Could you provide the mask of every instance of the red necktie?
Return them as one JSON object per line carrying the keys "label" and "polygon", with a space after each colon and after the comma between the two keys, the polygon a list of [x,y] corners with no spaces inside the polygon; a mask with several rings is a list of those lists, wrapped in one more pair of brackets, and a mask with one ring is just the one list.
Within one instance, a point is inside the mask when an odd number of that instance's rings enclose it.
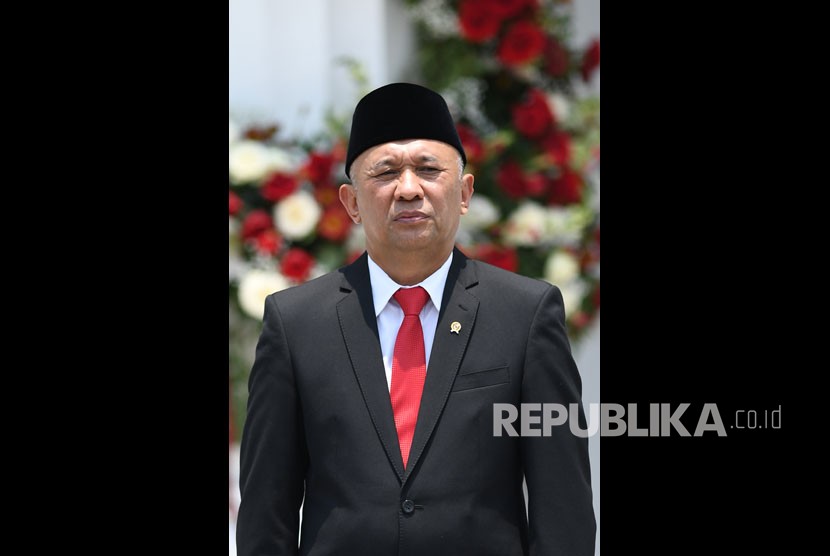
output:
{"label": "red necktie", "polygon": [[401,288],[393,296],[406,314],[397,334],[393,356],[390,392],[392,406],[404,467],[406,467],[416,423],[426,372],[424,339],[419,315],[429,296],[425,289],[419,286],[414,288]]}

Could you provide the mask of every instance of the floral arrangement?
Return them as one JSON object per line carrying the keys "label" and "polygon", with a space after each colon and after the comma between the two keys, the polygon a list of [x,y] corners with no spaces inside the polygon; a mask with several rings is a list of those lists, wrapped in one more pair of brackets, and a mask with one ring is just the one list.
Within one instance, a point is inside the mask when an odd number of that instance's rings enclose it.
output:
{"label": "floral arrangement", "polygon": [[338,187],[346,179],[343,171],[347,142],[344,123],[330,116],[329,130],[319,137],[304,141],[281,138],[279,126],[250,126],[242,130],[231,117],[229,123],[229,351],[231,423],[231,438],[236,438],[243,422],[247,390],[247,378],[252,364],[261,323],[266,295],[304,282],[351,261],[363,252],[362,229],[354,225],[339,200]]}
{"label": "floral arrangement", "polygon": [[571,337],[575,339],[593,320],[599,309],[599,101],[587,88],[599,64],[599,40],[593,40],[581,51],[570,46],[571,3],[563,0],[407,0],[409,14],[417,23],[420,71],[423,84],[441,92],[450,105],[468,157],[468,168],[476,177],[470,213],[462,219],[462,233],[457,240],[467,254],[522,274],[546,279],[562,289]]}
{"label": "floral arrangement", "polygon": [[[558,0],[406,0],[408,12],[417,27],[419,82],[440,92],[449,103],[467,154],[468,170],[477,177],[469,212],[462,218],[456,244],[469,256],[518,273],[550,281],[562,290],[571,339],[577,340],[599,311],[599,101],[586,88],[599,64],[599,41],[593,41],[581,51],[570,45],[570,2]],[[264,298],[269,293],[297,285],[354,260],[365,249],[361,226],[354,225],[339,201],[338,186],[346,181],[343,165],[348,141],[347,119],[330,117],[328,132],[307,140],[282,138],[278,125],[239,127],[231,117],[229,129],[229,352],[232,439],[237,436],[244,417],[247,381],[261,324]],[[365,86],[365,79],[354,66],[353,76]]]}

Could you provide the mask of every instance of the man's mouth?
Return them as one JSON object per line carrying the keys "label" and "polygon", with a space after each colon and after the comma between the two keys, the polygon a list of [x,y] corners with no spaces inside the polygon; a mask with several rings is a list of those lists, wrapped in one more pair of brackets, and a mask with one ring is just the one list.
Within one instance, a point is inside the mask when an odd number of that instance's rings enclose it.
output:
{"label": "man's mouth", "polygon": [[411,223],[418,222],[424,220],[428,218],[428,216],[422,212],[418,211],[404,211],[397,214],[394,219],[396,222],[407,223]]}

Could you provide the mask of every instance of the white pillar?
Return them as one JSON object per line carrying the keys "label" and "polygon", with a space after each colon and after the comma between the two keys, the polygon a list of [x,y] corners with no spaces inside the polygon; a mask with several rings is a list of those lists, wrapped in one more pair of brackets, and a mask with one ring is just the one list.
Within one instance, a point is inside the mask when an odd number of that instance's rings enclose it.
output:
{"label": "white pillar", "polygon": [[338,59],[345,56],[355,59],[366,73],[370,89],[389,82],[406,79],[405,72],[410,68],[414,49],[414,32],[411,24],[403,15],[403,4],[398,0],[304,0],[298,5],[294,0],[229,0],[229,109],[238,123],[279,124],[284,136],[306,138],[323,130],[326,110],[333,109],[339,115],[348,117],[362,93]]}

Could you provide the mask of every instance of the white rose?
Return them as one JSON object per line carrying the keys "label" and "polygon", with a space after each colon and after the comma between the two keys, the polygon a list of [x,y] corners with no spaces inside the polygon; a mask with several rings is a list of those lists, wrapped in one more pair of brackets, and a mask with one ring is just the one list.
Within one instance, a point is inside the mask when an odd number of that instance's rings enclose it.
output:
{"label": "white rose", "polygon": [[499,209],[488,197],[480,195],[474,195],[470,200],[467,213],[463,215],[460,220],[460,227],[466,230],[479,230],[487,228],[499,220],[500,216]]}
{"label": "white rose", "polygon": [[547,213],[544,207],[532,201],[525,201],[511,214],[504,226],[503,237],[505,243],[514,246],[522,245],[531,246],[539,244],[545,237]]}
{"label": "white rose", "polygon": [[541,79],[541,73],[537,67],[529,64],[526,64],[521,66],[512,68],[512,72],[514,73],[524,81],[531,83],[538,83]]}
{"label": "white rose", "polygon": [[560,250],[556,250],[547,259],[544,270],[545,280],[556,285],[566,285],[578,278],[580,271],[579,261],[571,254],[565,251]]}
{"label": "white rose", "polygon": [[562,295],[566,318],[568,318],[578,310],[582,300],[586,291],[586,287],[584,283],[578,280],[576,280],[567,284],[559,286]]}
{"label": "white rose", "polygon": [[292,155],[285,150],[274,147],[269,147],[267,154],[268,159],[267,164],[268,172],[294,172],[297,168],[297,163]]}
{"label": "white rose", "polygon": [[229,282],[238,282],[247,272],[248,266],[233,244],[229,248],[229,257],[228,261],[229,269]]}
{"label": "white rose", "polygon": [[269,170],[271,157],[269,150],[266,146],[259,142],[251,140],[244,140],[233,144],[229,148],[229,173],[231,182],[235,185],[257,181],[263,178]]}
{"label": "white rose", "polygon": [[547,95],[547,101],[549,106],[555,117],[556,121],[562,123],[566,122],[570,114],[570,103],[565,96],[560,93],[556,92]]}
{"label": "white rose", "polygon": [[300,190],[286,197],[274,207],[274,219],[277,228],[286,239],[293,240],[305,238],[315,229],[322,212],[319,205],[312,195],[304,190]]}
{"label": "white rose", "polygon": [[239,285],[238,298],[241,308],[249,315],[260,320],[264,317],[264,299],[271,293],[285,289],[290,285],[287,279],[277,271],[258,269],[252,269],[243,275]]}
{"label": "white rose", "polygon": [[578,242],[584,229],[590,221],[591,215],[589,211],[581,206],[571,206],[567,207],[548,207],[546,218],[546,230],[545,234],[546,238],[558,245],[572,245]]}
{"label": "white rose", "polygon": [[309,281],[322,276],[326,274],[330,270],[320,264],[316,264],[312,266],[312,267],[306,281]]}
{"label": "white rose", "polygon": [[356,224],[350,228],[349,234],[345,242],[345,245],[347,253],[352,253],[358,251],[362,252],[365,248],[365,239],[366,241],[365,231],[362,225]]}
{"label": "white rose", "polygon": [[440,38],[443,37],[459,36],[459,27],[458,18],[447,4],[446,0],[425,0],[425,1],[408,7],[407,11],[415,20],[419,20],[423,22],[433,35]]}

